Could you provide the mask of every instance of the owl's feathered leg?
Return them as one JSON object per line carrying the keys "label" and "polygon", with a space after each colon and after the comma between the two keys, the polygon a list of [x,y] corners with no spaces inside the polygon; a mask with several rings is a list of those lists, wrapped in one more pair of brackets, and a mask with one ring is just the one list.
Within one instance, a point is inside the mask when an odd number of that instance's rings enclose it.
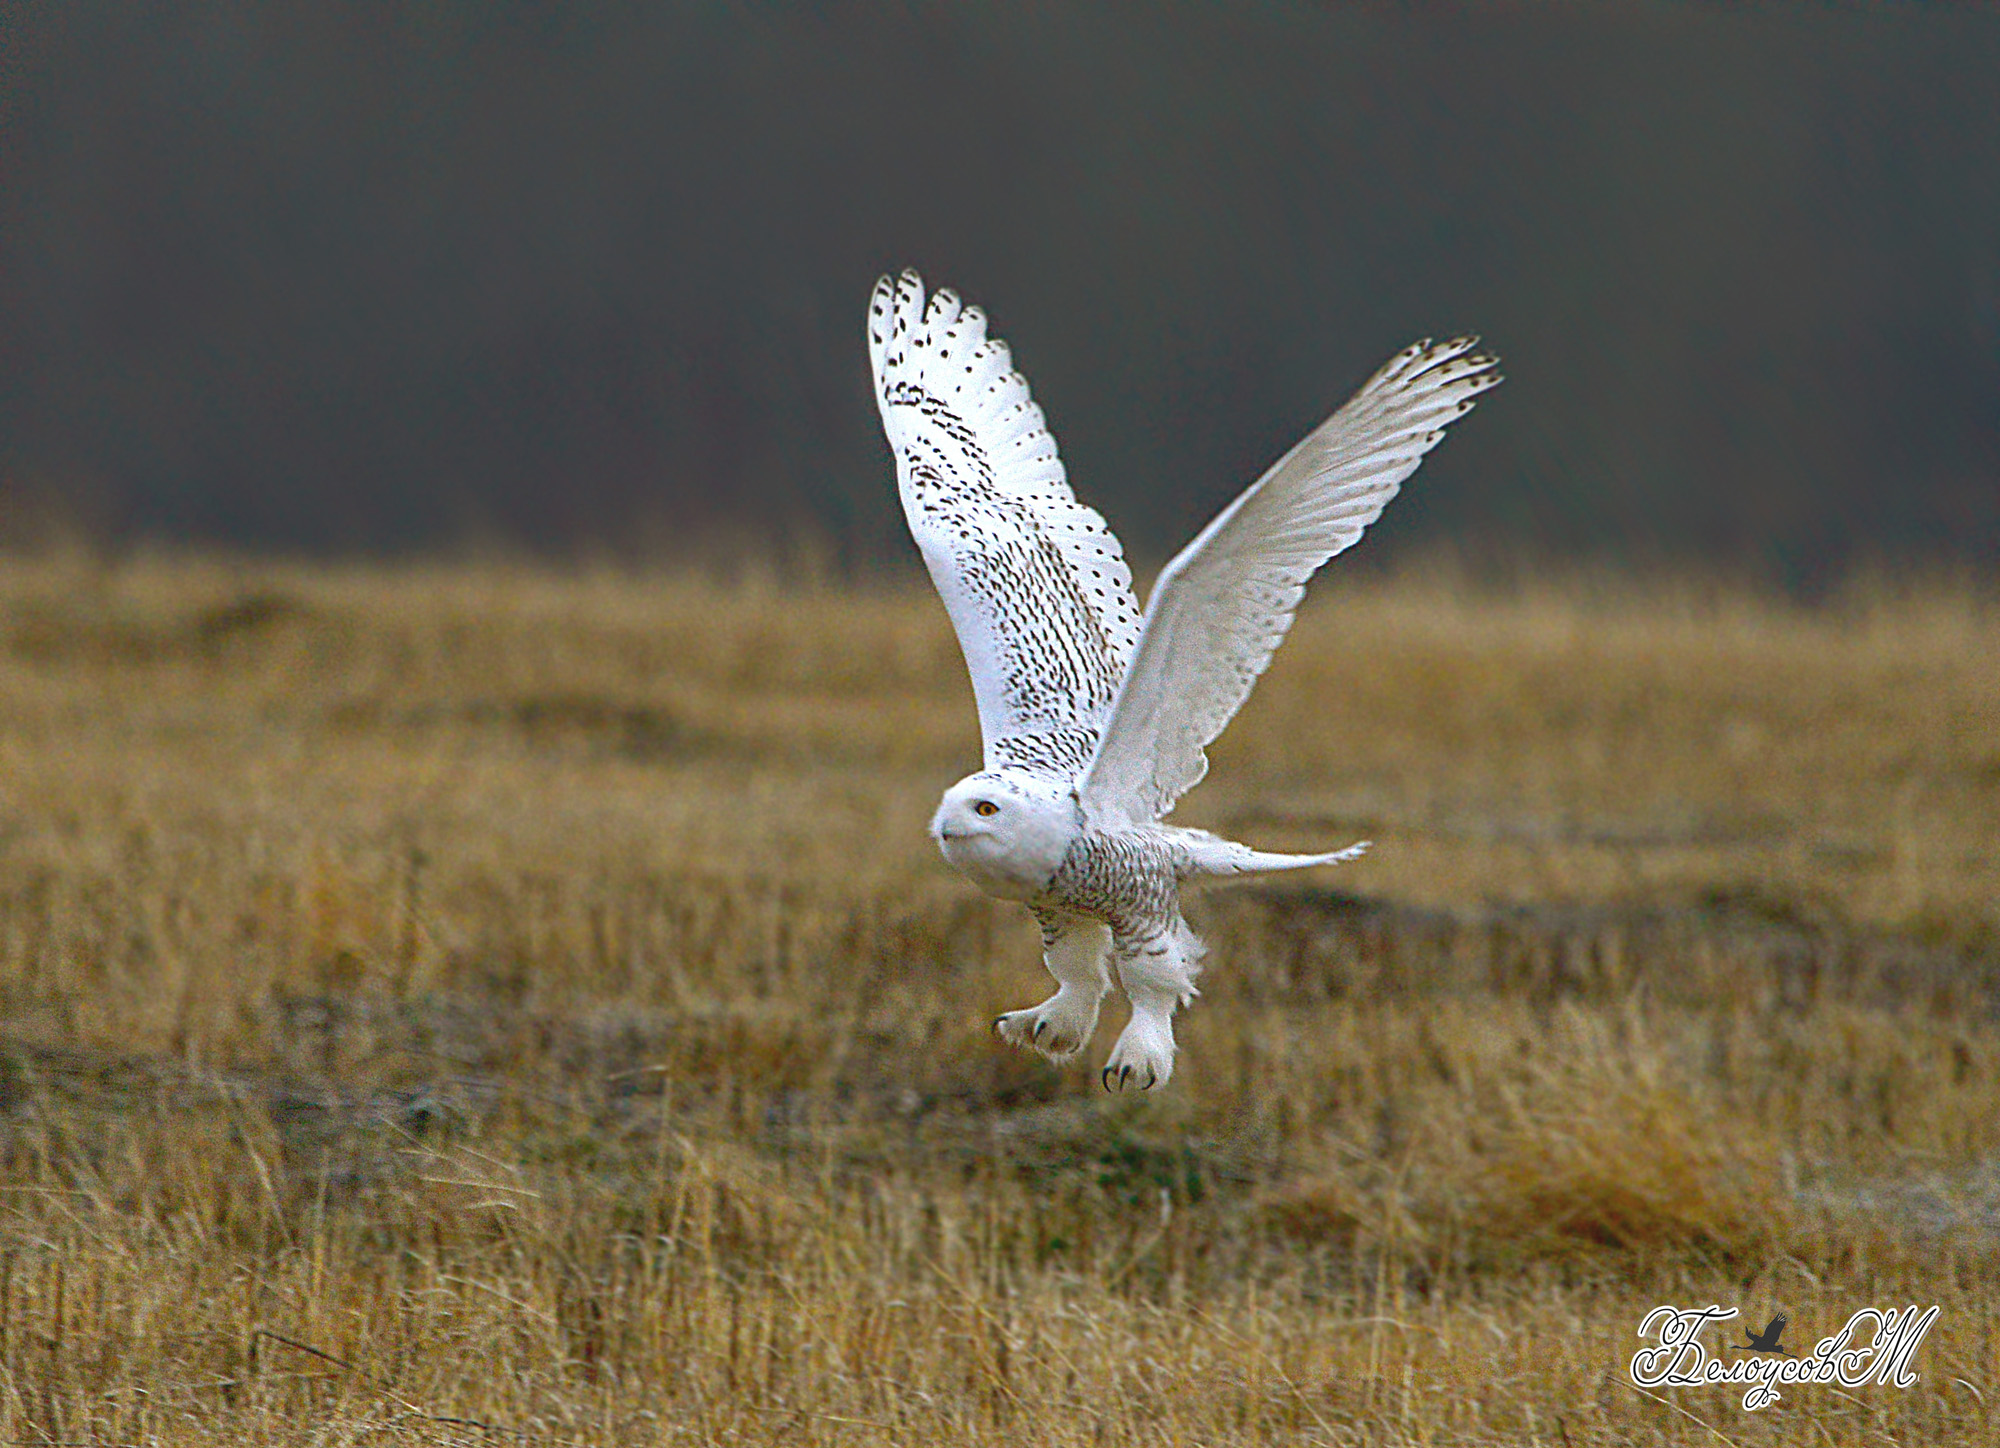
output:
{"label": "owl's feathered leg", "polygon": [[1035,913],[1043,931],[1045,965],[1058,984],[1056,993],[1037,1006],[1005,1013],[995,1020],[995,1030],[1004,1040],[1061,1062],[1070,1059],[1088,1042],[1096,1026],[1101,999],[1110,987],[1105,958],[1112,944],[1110,928],[1096,920],[1037,907]]}
{"label": "owl's feathered leg", "polygon": [[1205,948],[1177,913],[1164,925],[1135,929],[1113,927],[1113,955],[1120,982],[1131,1003],[1132,1017],[1114,1046],[1101,1076],[1106,1089],[1123,1090],[1129,1083],[1143,1090],[1165,1084],[1171,1077],[1176,1049],[1172,1029],[1173,1012],[1198,994],[1194,983]]}

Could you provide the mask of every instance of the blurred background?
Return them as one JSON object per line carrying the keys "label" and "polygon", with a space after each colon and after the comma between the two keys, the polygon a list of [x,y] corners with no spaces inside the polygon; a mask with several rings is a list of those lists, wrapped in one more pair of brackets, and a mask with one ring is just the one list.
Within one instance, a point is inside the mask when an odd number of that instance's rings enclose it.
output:
{"label": "blurred background", "polygon": [[868,386],[861,316],[874,277],[907,264],[985,305],[1049,413],[1074,481],[1144,560],[1157,561],[1400,346],[1419,335],[1479,331],[1505,356],[1510,383],[1434,457],[1359,557],[1372,567],[1434,549],[1519,560],[1719,569],[1811,593],[1862,565],[1990,567],[2000,550],[2000,13],[1987,6],[1818,4],[741,6],[467,0],[358,6],[65,0],[0,10],[0,529],[332,554],[514,545],[559,556],[801,550],[851,570],[911,564]]}

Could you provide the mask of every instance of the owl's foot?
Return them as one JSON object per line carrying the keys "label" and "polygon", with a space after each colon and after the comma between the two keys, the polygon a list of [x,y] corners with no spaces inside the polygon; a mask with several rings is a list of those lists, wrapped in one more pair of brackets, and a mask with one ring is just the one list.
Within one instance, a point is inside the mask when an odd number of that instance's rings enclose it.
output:
{"label": "owl's foot", "polygon": [[1056,1062],[1064,1062],[1076,1055],[1088,1041],[1095,1028],[1098,1012],[1098,1000],[1085,992],[1065,986],[1039,1005],[1002,1014],[993,1025],[1001,1038],[1018,1047],[1033,1050]]}
{"label": "owl's foot", "polygon": [[1172,1073],[1175,1050],[1169,1014],[1135,1010],[1133,1017],[1116,1042],[1101,1075],[1102,1083],[1108,1091],[1149,1090],[1167,1083]]}

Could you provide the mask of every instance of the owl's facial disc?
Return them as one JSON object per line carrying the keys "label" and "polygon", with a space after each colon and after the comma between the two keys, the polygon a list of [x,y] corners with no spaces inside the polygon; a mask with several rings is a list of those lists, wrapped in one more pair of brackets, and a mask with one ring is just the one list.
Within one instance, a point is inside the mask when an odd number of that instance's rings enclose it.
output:
{"label": "owl's facial disc", "polygon": [[974,774],[954,785],[945,794],[933,818],[931,832],[945,858],[982,889],[1001,898],[1028,899],[1047,885],[1080,828],[1074,800],[1056,784],[1011,769]]}

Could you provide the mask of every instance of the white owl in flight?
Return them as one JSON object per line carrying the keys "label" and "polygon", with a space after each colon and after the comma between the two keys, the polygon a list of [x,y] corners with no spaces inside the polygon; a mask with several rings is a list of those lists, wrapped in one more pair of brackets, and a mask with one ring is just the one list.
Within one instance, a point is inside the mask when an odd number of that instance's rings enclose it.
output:
{"label": "white owl in flight", "polygon": [[1132,1012],[1101,1073],[1107,1089],[1164,1085],[1174,1068],[1173,1011],[1193,998],[1203,947],[1180,917],[1179,885],[1192,878],[1333,864],[1359,856],[1366,842],[1327,855],[1275,855],[1161,820],[1207,770],[1204,752],[1244,702],[1289,627],[1309,576],[1362,535],[1452,421],[1501,376],[1473,338],[1408,347],[1232,503],[1162,570],[1142,615],[1120,546],[1101,516],[1071,493],[1054,441],[1004,343],[987,337],[984,313],[943,289],[926,298],[919,275],[879,280],[870,303],[869,341],[875,388],[908,523],[955,629],[969,668],[984,740],[984,768],[946,790],[930,829],[946,860],[992,896],[1024,902],[1039,920],[1055,993],[1039,1005],[1000,1015],[995,1028],[1005,1040],[1066,1062],[1089,1042],[1114,971]]}

